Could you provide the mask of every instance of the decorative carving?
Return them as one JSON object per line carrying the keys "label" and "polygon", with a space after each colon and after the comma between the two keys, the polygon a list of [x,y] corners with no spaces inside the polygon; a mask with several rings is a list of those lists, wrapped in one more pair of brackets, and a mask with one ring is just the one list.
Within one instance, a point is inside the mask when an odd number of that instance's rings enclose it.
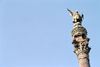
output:
{"label": "decorative carving", "polygon": [[[78,57],[78,58],[82,58],[77,55],[80,55],[81,54],[83,58],[87,57],[88,59],[88,56],[87,56],[91,48],[88,46],[88,43],[90,39],[88,38],[85,39],[81,41],[79,41],[73,40],[72,43],[74,45],[75,49],[73,51]],[[85,52],[85,56],[83,56],[84,54]],[[86,56],[86,54],[87,54],[87,55]]]}
{"label": "decorative carving", "polygon": [[87,31],[83,26],[79,25],[78,25],[74,27],[71,33],[71,34],[74,39],[75,36],[84,34],[87,35]]}

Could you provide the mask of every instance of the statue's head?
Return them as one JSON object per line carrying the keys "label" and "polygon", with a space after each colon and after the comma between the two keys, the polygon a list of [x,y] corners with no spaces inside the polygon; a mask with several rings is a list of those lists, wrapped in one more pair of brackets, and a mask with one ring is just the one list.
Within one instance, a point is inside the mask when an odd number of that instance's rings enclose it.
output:
{"label": "statue's head", "polygon": [[76,10],[76,13],[78,13],[78,10]]}

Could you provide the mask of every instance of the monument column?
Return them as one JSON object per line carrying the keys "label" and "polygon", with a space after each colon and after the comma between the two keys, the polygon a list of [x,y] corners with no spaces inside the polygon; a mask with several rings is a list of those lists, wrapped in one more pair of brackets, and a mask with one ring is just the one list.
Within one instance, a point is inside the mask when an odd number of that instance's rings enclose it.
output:
{"label": "monument column", "polygon": [[79,64],[80,67],[90,67],[89,58],[89,53],[91,49],[88,45],[89,40],[90,40],[87,36],[87,30],[83,27],[81,23],[82,23],[82,19],[84,15],[82,13],[81,17],[77,10],[75,13],[71,11],[68,9],[67,9],[70,13],[71,16],[73,16],[73,20],[72,20],[74,24],[74,28],[72,30],[71,35],[73,39],[72,42],[73,46],[74,44],[75,49],[73,51],[77,56]]}

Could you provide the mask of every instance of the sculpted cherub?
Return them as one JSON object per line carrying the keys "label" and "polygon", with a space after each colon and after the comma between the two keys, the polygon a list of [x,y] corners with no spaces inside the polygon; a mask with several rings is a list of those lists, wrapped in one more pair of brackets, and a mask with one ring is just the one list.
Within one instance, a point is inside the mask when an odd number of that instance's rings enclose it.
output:
{"label": "sculpted cherub", "polygon": [[77,10],[76,11],[75,13],[71,11],[67,8],[67,9],[70,13],[70,16],[73,16],[73,21],[72,19],[73,23],[81,22],[80,23],[82,22],[82,19],[84,15],[82,13],[81,17]]}

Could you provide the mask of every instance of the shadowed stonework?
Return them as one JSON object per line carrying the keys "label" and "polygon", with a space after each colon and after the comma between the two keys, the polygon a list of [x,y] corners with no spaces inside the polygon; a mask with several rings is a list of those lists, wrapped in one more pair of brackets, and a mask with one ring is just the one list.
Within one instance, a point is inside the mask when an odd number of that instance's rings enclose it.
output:
{"label": "shadowed stonework", "polygon": [[74,24],[74,28],[72,30],[71,35],[73,39],[72,42],[73,46],[74,44],[75,49],[73,51],[77,56],[79,64],[80,67],[90,67],[89,58],[89,54],[87,53],[89,53],[91,49],[88,45],[90,39],[87,37],[87,31],[82,25],[82,19],[84,15],[82,13],[81,17],[77,10],[76,11],[75,13],[71,11],[68,9],[67,9],[70,13],[71,16],[73,16],[73,20],[72,21]]}

